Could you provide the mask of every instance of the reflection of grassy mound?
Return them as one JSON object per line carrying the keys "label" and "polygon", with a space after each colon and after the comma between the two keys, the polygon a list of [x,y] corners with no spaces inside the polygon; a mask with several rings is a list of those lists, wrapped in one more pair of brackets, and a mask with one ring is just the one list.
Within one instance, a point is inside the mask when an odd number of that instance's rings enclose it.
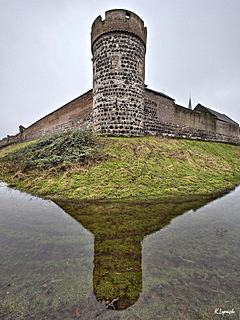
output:
{"label": "reflection of grassy mound", "polygon": [[102,301],[106,303],[118,298],[117,309],[125,309],[137,301],[142,291],[142,252],[141,243],[144,237],[160,229],[169,223],[171,219],[184,212],[191,209],[195,209],[209,201],[207,198],[202,198],[184,202],[154,203],[147,203],[143,204],[135,203],[113,203],[109,202],[103,203],[82,203],[71,201],[56,201],[61,207],[78,221],[94,235],[94,266],[93,285],[95,294],[98,301]]}
{"label": "reflection of grassy mound", "polygon": [[[229,188],[240,182],[240,147],[231,145],[211,142],[191,141],[180,139],[165,139],[157,137],[114,138],[107,137],[103,138],[94,138],[91,133],[82,133],[88,135],[86,140],[79,139],[75,134],[66,133],[53,137],[29,146],[1,159],[0,164],[0,178],[16,187],[42,196],[79,199],[152,199],[191,194],[200,194],[211,193]],[[7,152],[3,148],[0,152],[0,158],[2,152]],[[86,159],[93,159],[90,161],[82,161]]]}

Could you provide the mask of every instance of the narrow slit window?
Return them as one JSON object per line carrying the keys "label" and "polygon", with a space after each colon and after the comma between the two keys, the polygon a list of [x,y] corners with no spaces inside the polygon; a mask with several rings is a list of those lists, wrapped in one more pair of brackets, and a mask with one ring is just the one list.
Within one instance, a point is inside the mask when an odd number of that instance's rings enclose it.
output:
{"label": "narrow slit window", "polygon": [[126,19],[130,19],[130,13],[128,12],[126,12],[125,17],[126,15]]}

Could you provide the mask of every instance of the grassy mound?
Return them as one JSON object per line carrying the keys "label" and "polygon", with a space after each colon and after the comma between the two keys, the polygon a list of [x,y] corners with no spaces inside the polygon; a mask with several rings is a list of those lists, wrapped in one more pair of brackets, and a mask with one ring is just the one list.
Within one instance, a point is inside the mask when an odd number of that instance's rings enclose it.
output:
{"label": "grassy mound", "polygon": [[83,163],[87,159],[92,157],[96,152],[97,139],[93,132],[85,130],[76,130],[72,131],[68,131],[63,133],[56,134],[40,140],[34,143],[29,144],[23,148],[18,149],[5,155],[5,157],[1,160],[9,162],[25,171],[29,169],[45,169],[61,165],[69,165],[73,163]]}
{"label": "grassy mound", "polygon": [[89,132],[73,132],[72,134],[66,133],[52,137],[28,146],[2,158],[0,162],[0,178],[16,188],[42,196],[53,198],[82,199],[163,199],[171,197],[221,192],[232,187],[240,182],[240,146],[218,143],[154,137],[116,138],[97,138]]}

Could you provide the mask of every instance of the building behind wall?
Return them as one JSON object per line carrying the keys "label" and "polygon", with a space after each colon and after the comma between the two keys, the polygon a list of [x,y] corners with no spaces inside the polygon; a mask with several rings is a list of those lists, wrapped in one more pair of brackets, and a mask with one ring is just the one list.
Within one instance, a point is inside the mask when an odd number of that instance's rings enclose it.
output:
{"label": "building behind wall", "polygon": [[44,117],[25,129],[21,126],[19,134],[15,136],[10,136],[0,141],[0,146],[24,140],[28,140],[69,129],[76,128],[90,128],[101,134],[128,136],[144,135],[148,134],[195,139],[239,143],[239,125],[227,116],[199,104],[192,110],[176,104],[174,99],[163,93],[148,88],[145,84],[145,58],[147,43],[147,30],[142,19],[132,12],[121,9],[115,9],[106,12],[104,21],[100,15],[93,23],[91,34],[91,43],[93,67],[93,88],[77,98]]}

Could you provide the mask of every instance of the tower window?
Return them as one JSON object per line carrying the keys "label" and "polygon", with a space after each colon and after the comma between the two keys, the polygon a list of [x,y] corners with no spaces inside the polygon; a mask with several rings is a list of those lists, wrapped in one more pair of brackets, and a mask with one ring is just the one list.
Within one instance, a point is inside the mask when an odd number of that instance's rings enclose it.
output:
{"label": "tower window", "polygon": [[130,19],[130,14],[131,13],[127,12],[125,14],[126,19]]}
{"label": "tower window", "polygon": [[112,62],[112,67],[116,69],[116,68],[120,67],[120,57],[116,55],[115,54],[112,58],[111,64]]}
{"label": "tower window", "polygon": [[137,64],[137,69],[138,73],[142,75],[144,71],[144,67],[142,62],[138,61]]}

